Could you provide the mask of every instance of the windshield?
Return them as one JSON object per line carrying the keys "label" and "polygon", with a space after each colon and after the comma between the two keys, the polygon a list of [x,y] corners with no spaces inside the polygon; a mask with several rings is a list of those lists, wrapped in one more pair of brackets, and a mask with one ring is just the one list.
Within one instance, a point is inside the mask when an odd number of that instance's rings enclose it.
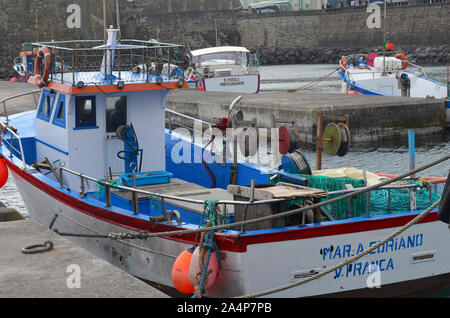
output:
{"label": "windshield", "polygon": [[199,56],[195,58],[195,62],[198,66],[215,65],[233,65],[231,64],[239,65],[243,64],[244,65],[248,65],[248,57],[246,52],[226,52],[224,53],[218,53]]}

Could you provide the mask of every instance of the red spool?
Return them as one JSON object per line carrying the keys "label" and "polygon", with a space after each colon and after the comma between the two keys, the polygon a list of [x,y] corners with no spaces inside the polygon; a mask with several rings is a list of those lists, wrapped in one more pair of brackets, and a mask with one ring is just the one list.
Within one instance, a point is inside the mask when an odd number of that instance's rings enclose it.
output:
{"label": "red spool", "polygon": [[289,130],[286,126],[281,126],[279,129],[279,151],[282,155],[286,155],[288,153],[291,146],[291,136]]}

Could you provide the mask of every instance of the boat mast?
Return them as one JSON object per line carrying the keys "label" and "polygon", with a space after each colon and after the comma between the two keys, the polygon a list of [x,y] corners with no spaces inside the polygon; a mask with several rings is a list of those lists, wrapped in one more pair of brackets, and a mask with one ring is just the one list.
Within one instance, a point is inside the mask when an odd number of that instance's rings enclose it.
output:
{"label": "boat mast", "polygon": [[387,15],[386,10],[386,1],[388,0],[384,0],[384,33],[383,50],[383,71],[382,75],[386,75],[385,65],[386,59],[386,19]]}
{"label": "boat mast", "polygon": [[121,34],[120,21],[120,9],[119,0],[116,0],[116,17],[117,29],[119,30],[118,33],[118,39],[119,39]]}
{"label": "boat mast", "polygon": [[215,35],[216,47],[218,47],[218,28],[217,19],[215,19]]}
{"label": "boat mast", "polygon": [[450,71],[449,64],[447,64],[447,84],[446,82],[447,86],[447,99],[450,99]]}
{"label": "boat mast", "polygon": [[103,17],[104,33],[104,42],[106,45],[107,41],[107,20],[106,13],[107,15],[106,4],[106,0],[103,0]]}

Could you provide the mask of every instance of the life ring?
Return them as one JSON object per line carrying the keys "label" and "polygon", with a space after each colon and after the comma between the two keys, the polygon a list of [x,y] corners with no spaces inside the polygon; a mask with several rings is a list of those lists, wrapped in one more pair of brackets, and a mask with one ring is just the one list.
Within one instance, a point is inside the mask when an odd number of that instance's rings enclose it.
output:
{"label": "life ring", "polygon": [[404,61],[401,69],[404,70],[408,66],[407,57],[402,53],[398,53],[394,56],[396,57],[394,58],[401,59]]}
{"label": "life ring", "polygon": [[347,64],[347,58],[344,56],[343,55],[340,61],[340,64],[342,73],[345,73],[346,72]]}
{"label": "life ring", "polygon": [[[48,83],[48,82],[50,71],[51,55],[48,48],[44,45],[40,50],[36,57],[35,66],[35,71],[34,75],[36,79],[36,85],[41,88],[45,87]],[[45,59],[45,63],[44,70],[43,74],[41,76],[41,64],[43,59]]]}

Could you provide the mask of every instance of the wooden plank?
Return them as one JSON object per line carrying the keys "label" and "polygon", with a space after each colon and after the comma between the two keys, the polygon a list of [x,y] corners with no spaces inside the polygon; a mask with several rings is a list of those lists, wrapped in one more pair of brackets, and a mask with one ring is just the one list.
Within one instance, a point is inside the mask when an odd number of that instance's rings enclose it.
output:
{"label": "wooden plank", "polygon": [[[328,192],[318,189],[310,188],[298,185],[280,184],[275,186],[255,189],[254,197],[256,201],[276,199],[288,199],[311,198],[322,198],[327,196]],[[246,198],[250,198],[251,194],[251,188],[243,186],[230,185],[227,190],[234,195],[241,196]]]}

